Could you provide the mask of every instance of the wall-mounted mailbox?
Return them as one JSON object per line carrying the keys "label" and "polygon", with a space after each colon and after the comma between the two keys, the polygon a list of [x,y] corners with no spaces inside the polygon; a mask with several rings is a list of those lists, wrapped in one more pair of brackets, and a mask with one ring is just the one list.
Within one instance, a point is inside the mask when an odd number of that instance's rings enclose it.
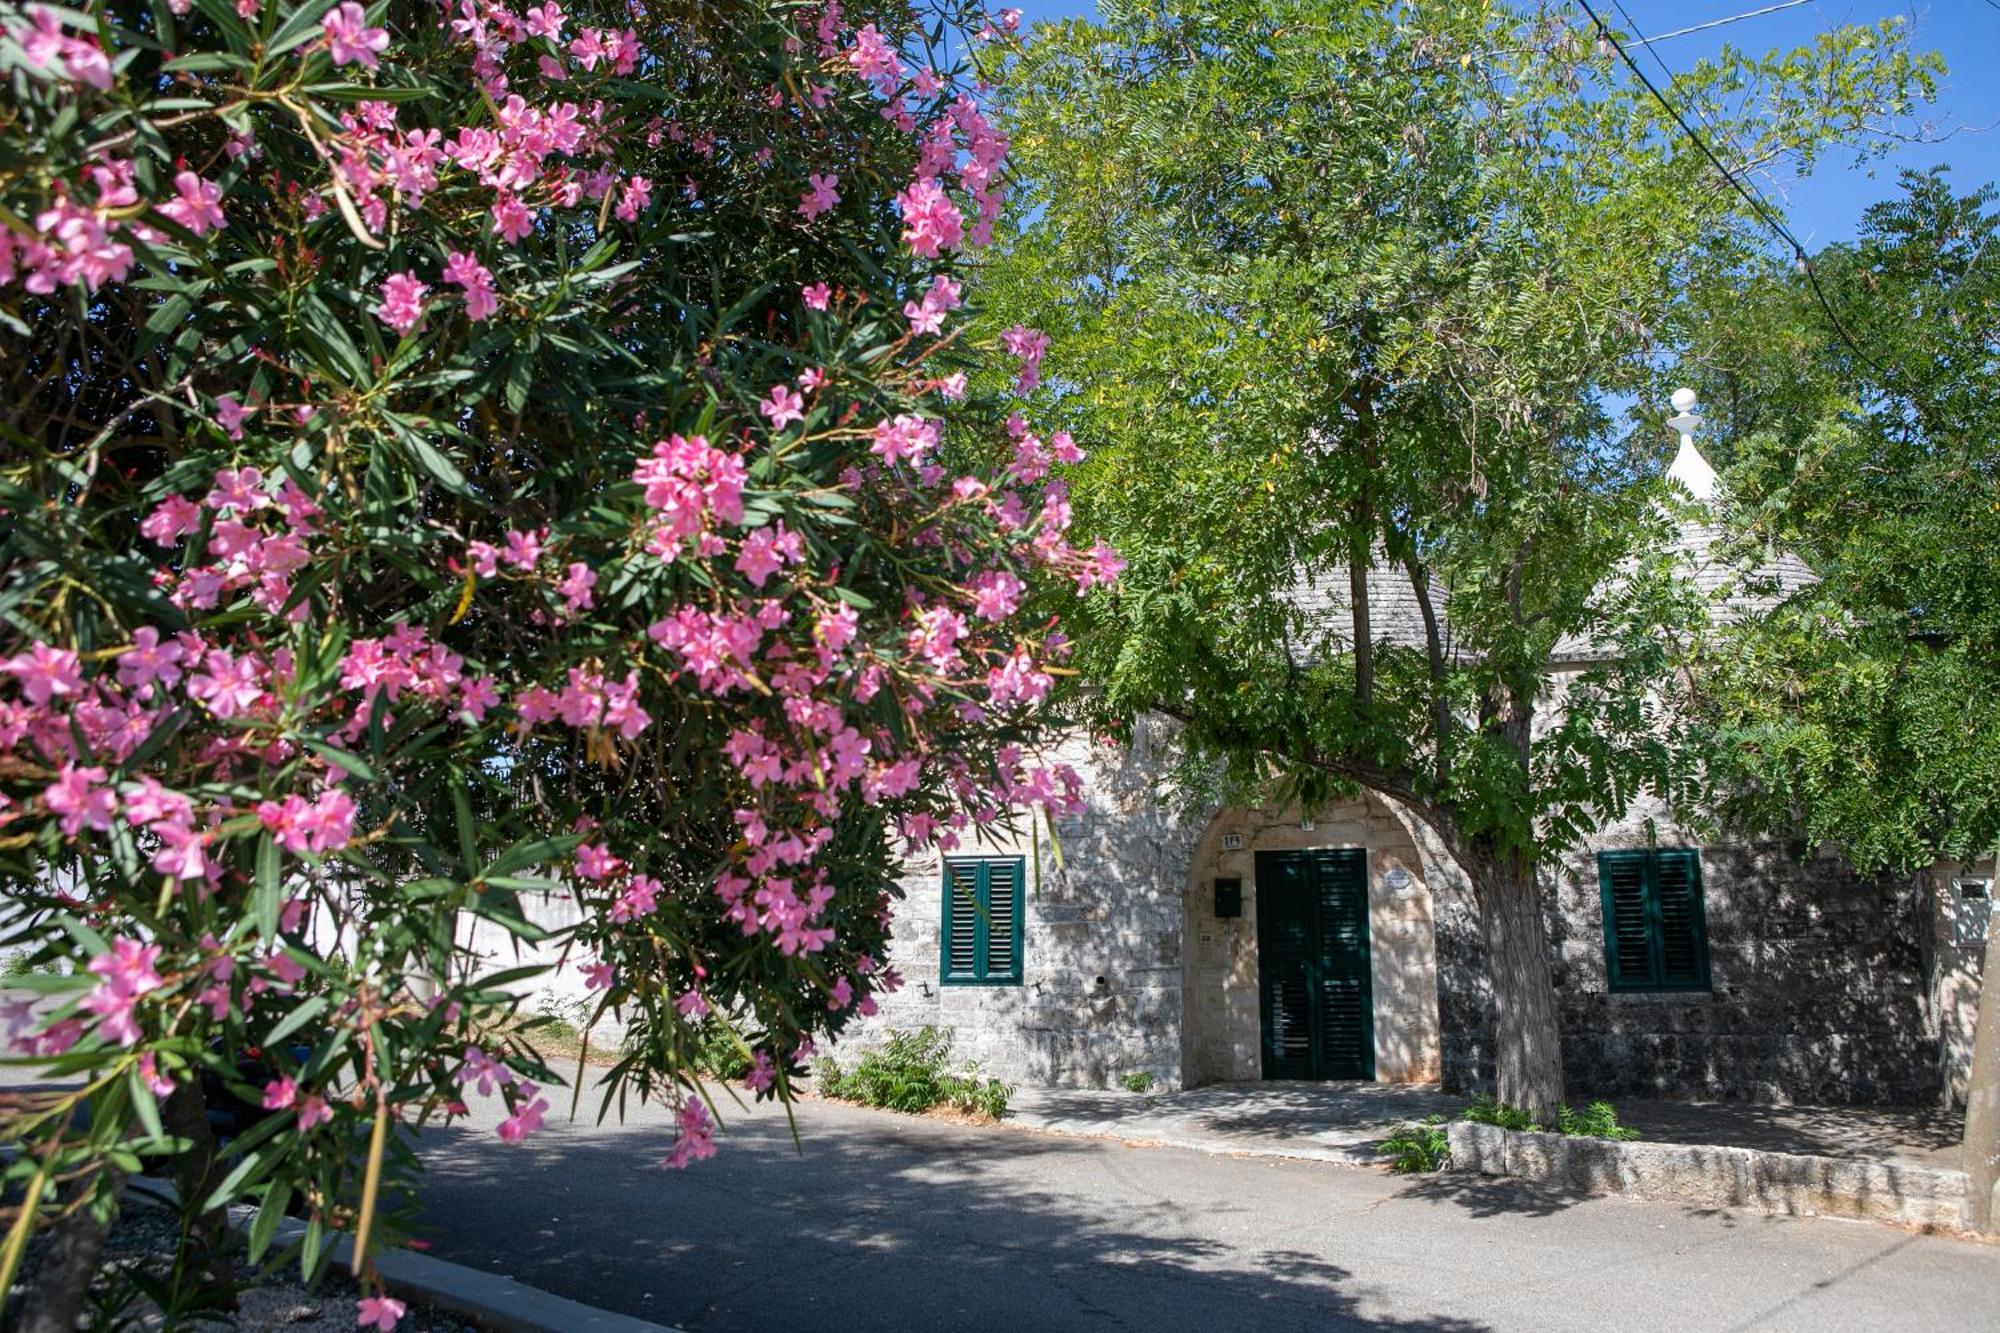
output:
{"label": "wall-mounted mailbox", "polygon": [[1214,912],[1218,919],[1240,918],[1242,914],[1242,881],[1240,877],[1215,879],[1214,884],[1215,895]]}
{"label": "wall-mounted mailbox", "polygon": [[1952,927],[1953,942],[1962,948],[1979,949],[1986,943],[1990,915],[1993,909],[1992,881],[1989,877],[1955,876],[1952,882],[1953,892],[1945,907]]}

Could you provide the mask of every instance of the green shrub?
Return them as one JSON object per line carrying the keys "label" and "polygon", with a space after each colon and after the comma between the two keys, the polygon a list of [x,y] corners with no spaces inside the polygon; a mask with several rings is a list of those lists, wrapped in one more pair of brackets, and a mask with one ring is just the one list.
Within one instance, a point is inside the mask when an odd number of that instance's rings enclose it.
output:
{"label": "green shrub", "polygon": [[1461,1115],[1462,1120],[1523,1132],[1553,1132],[1570,1136],[1600,1138],[1627,1142],[1639,1137],[1639,1131],[1619,1123],[1615,1109],[1610,1103],[1600,1100],[1591,1102],[1580,1112],[1566,1105],[1559,1107],[1556,1124],[1550,1129],[1535,1122],[1528,1112],[1501,1102],[1492,1094],[1477,1095]]}
{"label": "green shrub", "polygon": [[1500,1102],[1493,1094],[1482,1093],[1476,1096],[1460,1117],[1464,1120],[1520,1132],[1537,1132],[1542,1128],[1526,1111]]}
{"label": "green shrub", "polygon": [[1558,1130],[1565,1135],[1592,1137],[1621,1141],[1633,1140],[1639,1138],[1639,1131],[1619,1123],[1615,1109],[1610,1103],[1600,1100],[1589,1103],[1583,1111],[1578,1112],[1565,1105],[1559,1109]]}
{"label": "green shrub", "polygon": [[849,1070],[830,1058],[821,1060],[815,1071],[820,1093],[825,1096],[908,1113],[921,1113],[942,1105],[996,1119],[1005,1115],[1012,1088],[996,1078],[981,1078],[969,1063],[961,1071],[950,1070],[952,1031],[927,1026],[914,1032],[891,1031],[881,1049],[863,1054]]}
{"label": "green shrub", "polygon": [[1145,1093],[1151,1091],[1154,1086],[1154,1079],[1151,1073],[1142,1071],[1125,1074],[1120,1081],[1122,1085],[1126,1090],[1136,1093]]}
{"label": "green shrub", "polygon": [[712,1013],[702,1021],[697,1033],[696,1066],[716,1080],[736,1083],[749,1074],[752,1066],[752,1055],[723,1019]]}
{"label": "green shrub", "polygon": [[1449,1144],[1442,1114],[1432,1114],[1420,1122],[1399,1124],[1380,1144],[1381,1151],[1392,1156],[1390,1170],[1400,1173],[1426,1173],[1441,1170],[1449,1161]]}

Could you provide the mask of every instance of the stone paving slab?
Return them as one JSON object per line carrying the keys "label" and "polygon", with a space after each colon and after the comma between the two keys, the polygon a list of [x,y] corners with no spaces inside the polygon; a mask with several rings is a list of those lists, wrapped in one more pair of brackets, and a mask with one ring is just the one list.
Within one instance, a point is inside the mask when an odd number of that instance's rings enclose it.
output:
{"label": "stone paving slab", "polygon": [[[1469,1101],[1426,1085],[1301,1081],[1224,1083],[1184,1091],[1137,1094],[1121,1090],[1017,1089],[1005,1124],[1026,1129],[1180,1147],[1209,1152],[1291,1157],[1364,1165],[1379,1161],[1378,1143],[1395,1125],[1438,1113],[1454,1119]],[[1643,1141],[1720,1146],[1951,1169],[1958,1167],[1961,1114],[1936,1108],[1770,1106],[1717,1102],[1673,1102],[1617,1098],[1620,1121],[1639,1130]]]}
{"label": "stone paving slab", "polygon": [[1379,1159],[1378,1143],[1395,1125],[1434,1113],[1453,1115],[1465,1102],[1428,1086],[1345,1082],[1270,1082],[1217,1084],[1179,1092],[1137,1094],[1120,1090],[1017,1089],[1004,1124],[1040,1131],[1177,1147],[1207,1152],[1291,1157],[1353,1165],[1374,1165]]}

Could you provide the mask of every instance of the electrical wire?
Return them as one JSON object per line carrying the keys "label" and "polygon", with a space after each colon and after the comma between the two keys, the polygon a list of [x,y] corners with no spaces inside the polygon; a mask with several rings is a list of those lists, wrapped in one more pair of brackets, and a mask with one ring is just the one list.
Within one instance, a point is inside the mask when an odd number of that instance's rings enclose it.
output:
{"label": "electrical wire", "polygon": [[[1760,194],[1737,176],[1719,157],[1707,141],[1646,74],[1587,0],[1576,0],[1595,27],[1600,38],[1612,48],[1627,67],[1729,185],[1746,202],[1760,221],[1791,248],[1795,262],[1805,277],[1815,300],[1836,333],[1851,351],[1879,373],[1893,380],[1895,375],[1864,348],[1848,330],[1824,292],[1814,268],[1802,244]],[[2000,0],[1987,1],[2000,9]]]}
{"label": "electrical wire", "polygon": [[[1812,0],[1784,0],[1776,4],[1675,30],[1650,37],[1641,37],[1628,44],[1634,46],[1648,46],[1690,34],[1730,25],[1735,23],[1797,7],[1812,2]],[[2000,0],[1986,1],[2000,8]]]}

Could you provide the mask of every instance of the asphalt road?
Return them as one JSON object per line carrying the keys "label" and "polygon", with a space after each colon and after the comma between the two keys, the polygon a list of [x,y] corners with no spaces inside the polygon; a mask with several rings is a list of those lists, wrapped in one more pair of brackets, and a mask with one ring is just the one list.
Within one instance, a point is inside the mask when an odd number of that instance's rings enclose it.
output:
{"label": "asphalt road", "polygon": [[1622,1200],[1550,1198],[1501,1182],[1397,1178],[1377,1170],[1126,1145],[1002,1128],[977,1128],[821,1103],[799,1108],[800,1152],[780,1114],[730,1115],[719,1156],[678,1173],[656,1165],[669,1140],[660,1119],[599,1127],[559,1119],[523,1146],[501,1144],[484,1122],[423,1135],[424,1199],[436,1256],[512,1276],[563,1296],[690,1330],[1246,1330],[1612,1330],[2000,1331],[2000,1246],[1925,1237],[1878,1225],[1687,1208]]}

